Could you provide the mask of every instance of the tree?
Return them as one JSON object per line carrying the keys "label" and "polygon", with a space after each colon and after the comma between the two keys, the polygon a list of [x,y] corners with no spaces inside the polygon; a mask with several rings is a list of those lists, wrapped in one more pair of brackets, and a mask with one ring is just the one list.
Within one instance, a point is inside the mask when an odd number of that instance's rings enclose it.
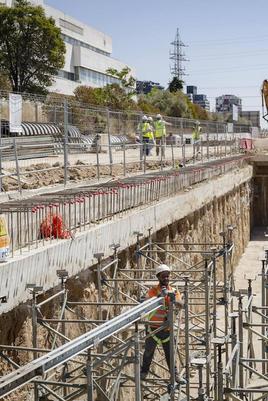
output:
{"label": "tree", "polygon": [[138,99],[144,103],[144,102],[148,103],[154,107],[154,108],[159,110],[163,114],[168,116],[179,117],[184,117],[186,118],[191,117],[191,113],[189,111],[187,102],[188,98],[181,92],[172,93],[168,90],[160,90],[154,87],[151,92],[147,95],[143,95]]}
{"label": "tree", "polygon": [[116,70],[118,69],[110,68],[106,70],[107,73],[121,81],[121,85],[126,91],[129,97],[132,97],[135,93],[134,87],[136,82],[135,78],[129,74],[130,72],[130,67],[126,67],[120,71]]}
{"label": "tree", "polygon": [[9,80],[6,74],[1,72],[0,70],[0,90],[9,91],[11,90],[11,85]]}
{"label": "tree", "polygon": [[178,78],[179,77],[174,77],[171,82],[170,82],[168,87],[169,91],[173,93],[174,92],[181,91],[183,88],[183,81]]}
{"label": "tree", "polygon": [[108,108],[112,110],[137,110],[137,106],[135,102],[131,99],[129,97],[125,90],[117,84],[109,84],[102,88],[95,88],[84,86],[80,86],[76,88],[74,92],[76,100],[80,102],[103,107]]}
{"label": "tree", "polygon": [[36,7],[31,5],[25,0],[16,0],[14,7],[10,8],[5,6],[0,6],[0,70],[7,75],[10,81],[13,91],[20,92],[28,91],[38,93],[45,93],[47,87],[51,85],[53,81],[53,75],[56,75],[58,70],[63,67],[64,63],[65,45],[61,35],[60,29],[55,25],[55,21],[51,18],[47,18],[42,7]]}

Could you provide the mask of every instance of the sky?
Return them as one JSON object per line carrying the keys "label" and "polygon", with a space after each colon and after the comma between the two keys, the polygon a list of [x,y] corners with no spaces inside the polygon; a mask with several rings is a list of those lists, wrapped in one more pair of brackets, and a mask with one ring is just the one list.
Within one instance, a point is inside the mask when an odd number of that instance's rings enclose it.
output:
{"label": "sky", "polygon": [[[181,38],[185,45],[184,52],[188,61],[184,63],[185,71],[188,75],[184,77],[185,85],[197,85],[198,93],[206,94],[210,103],[211,111],[215,110],[215,97],[225,94],[232,94],[242,98],[242,110],[261,110],[261,99],[260,90],[263,80],[268,78],[268,37],[267,16],[268,4],[267,0],[162,0],[134,0],[45,0],[45,3],[61,10],[67,14],[111,36],[113,41],[113,57],[135,68],[137,79],[157,82],[166,87],[171,78],[169,54],[172,49],[171,43],[175,38],[177,27]],[[268,128],[268,123],[262,122],[263,127]]]}

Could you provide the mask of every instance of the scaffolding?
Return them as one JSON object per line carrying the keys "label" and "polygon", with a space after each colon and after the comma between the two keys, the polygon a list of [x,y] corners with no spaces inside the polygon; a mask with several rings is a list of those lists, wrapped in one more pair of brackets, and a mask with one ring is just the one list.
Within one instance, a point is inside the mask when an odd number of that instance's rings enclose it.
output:
{"label": "scaffolding", "polygon": [[[248,278],[248,288],[236,291],[233,276],[232,254],[234,248],[232,234],[235,227],[230,225],[220,235],[218,243],[156,242],[150,228],[145,240],[143,233],[136,233],[137,239],[133,266],[123,266],[120,262],[120,244],[113,244],[109,260],[104,260],[102,253],[95,253],[96,264],[93,268],[95,287],[94,298],[80,300],[72,299],[68,287],[68,273],[65,269],[57,271],[60,284],[59,290],[44,300],[37,296],[44,290],[32,283],[27,286],[32,295],[32,346],[0,345],[0,356],[12,369],[11,373],[0,378],[0,397],[4,397],[19,388],[28,384],[28,391],[32,392],[34,401],[61,400],[123,400],[127,397],[136,401],[147,400],[169,400],[173,401],[238,400],[255,401],[268,399],[267,366],[268,336],[268,250],[262,262],[262,269],[260,275],[262,282],[262,304],[255,306],[252,285],[252,278]],[[147,380],[141,381],[140,370],[143,344],[148,335],[146,328],[148,324],[147,315],[163,305],[163,297],[155,297],[144,301],[144,295],[155,282],[155,267],[163,262],[172,266],[170,283],[184,295],[184,308],[178,312],[171,298],[168,314],[168,322],[155,331],[161,330],[168,324],[170,328],[171,369],[169,373],[161,349],[156,352]],[[17,359],[23,353],[33,360],[24,366],[18,366]],[[184,384],[175,380],[175,365]],[[78,327],[82,335],[75,337],[71,330]],[[261,340],[261,347],[255,347],[255,336]],[[260,381],[254,386],[257,377]]]}

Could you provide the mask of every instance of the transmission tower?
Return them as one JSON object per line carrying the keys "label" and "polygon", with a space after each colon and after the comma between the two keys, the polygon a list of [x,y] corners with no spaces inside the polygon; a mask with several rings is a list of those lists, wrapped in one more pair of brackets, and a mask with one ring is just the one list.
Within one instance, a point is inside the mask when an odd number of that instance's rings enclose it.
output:
{"label": "transmission tower", "polygon": [[186,46],[181,40],[179,32],[179,29],[177,28],[175,39],[171,44],[172,45],[172,49],[170,53],[170,59],[172,64],[171,67],[171,73],[173,77],[177,77],[179,80],[183,80],[183,77],[187,75],[184,67],[182,62],[189,61],[189,60],[185,58],[185,54],[183,50]]}

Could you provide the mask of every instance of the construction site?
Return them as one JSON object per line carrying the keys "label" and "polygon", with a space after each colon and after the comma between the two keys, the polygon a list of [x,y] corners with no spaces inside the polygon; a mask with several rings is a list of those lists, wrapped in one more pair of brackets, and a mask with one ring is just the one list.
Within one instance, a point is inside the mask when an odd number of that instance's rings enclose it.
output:
{"label": "construction site", "polygon": [[[142,150],[142,144],[135,140],[135,129],[141,117],[138,113],[126,115],[105,110],[88,109],[81,120],[81,106],[55,102],[48,106],[37,99],[24,99],[24,111],[31,123],[24,123],[21,135],[12,138],[8,133],[5,104],[2,99],[1,142],[1,240],[8,240],[8,251],[1,254],[0,277],[0,399],[30,401],[80,400],[85,401],[153,400],[168,401],[242,400],[247,401],[268,400],[268,292],[267,195],[268,159],[265,153],[266,140],[252,138],[248,127],[236,125],[230,133],[224,123],[202,122],[203,132],[198,153],[191,141],[192,120],[172,118],[167,135],[173,138],[158,155],[146,155]],[[158,344],[148,374],[142,378],[141,371],[146,339],[168,329],[170,359],[168,368],[162,345]],[[170,285],[181,294],[182,306],[178,308],[173,293],[165,292],[148,299],[146,295],[149,289],[157,284],[156,269],[164,264],[170,268]],[[168,319],[151,333],[149,316],[165,306]],[[84,124],[99,136],[82,135]]]}

